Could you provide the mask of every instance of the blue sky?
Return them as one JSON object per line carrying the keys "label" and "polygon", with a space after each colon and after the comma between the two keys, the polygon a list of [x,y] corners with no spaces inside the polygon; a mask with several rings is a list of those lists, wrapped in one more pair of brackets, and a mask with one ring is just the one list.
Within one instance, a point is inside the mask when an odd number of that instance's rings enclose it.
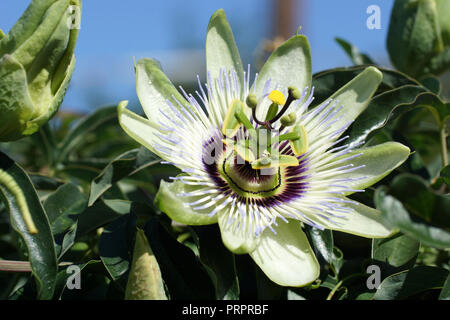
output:
{"label": "blue sky", "polygon": [[[166,73],[177,82],[184,82],[204,74],[204,38],[210,15],[219,8],[224,8],[234,33],[244,64],[255,62],[255,54],[263,41],[272,35],[273,5],[275,0],[130,0],[126,1],[96,0],[84,0],[80,33],[76,51],[77,63],[72,82],[61,108],[88,111],[102,105],[115,104],[121,100],[129,100],[136,104],[135,81],[133,67],[133,58],[152,57],[160,60]],[[388,23],[393,0],[303,0],[299,0],[295,14],[296,25],[302,26],[302,33],[308,37],[311,45],[314,72],[334,67],[351,65],[350,61],[334,41],[335,36],[349,40],[364,52],[370,52],[371,56],[382,65],[389,65],[385,44]],[[1,0],[0,5],[0,28],[7,32],[29,4],[30,0]],[[381,10],[381,29],[369,30],[366,26],[367,6],[377,4]]]}

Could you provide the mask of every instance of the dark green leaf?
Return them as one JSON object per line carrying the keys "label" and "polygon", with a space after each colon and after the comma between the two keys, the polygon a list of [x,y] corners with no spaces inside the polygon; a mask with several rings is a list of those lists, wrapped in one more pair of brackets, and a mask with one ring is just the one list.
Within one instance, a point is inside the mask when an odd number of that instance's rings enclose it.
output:
{"label": "dark green leaf", "polygon": [[439,95],[441,90],[441,84],[438,78],[432,75],[427,75],[429,76],[422,77],[420,81],[421,82],[423,86],[425,86],[428,90],[437,95]]}
{"label": "dark green leaf", "polygon": [[[65,266],[58,272],[56,280],[54,299],[60,299],[64,291],[67,287],[67,281],[70,276],[74,276],[78,273],[71,272],[67,272],[71,270],[66,269],[70,266]],[[80,270],[80,272],[84,270],[87,266],[97,264],[101,263],[100,262],[99,260],[91,260],[86,263],[84,263],[76,265]],[[81,272],[81,284],[83,287],[83,275]],[[74,289],[72,290],[76,290],[78,289]]]}
{"label": "dark green leaf", "polygon": [[169,234],[161,224],[157,217],[152,217],[145,226],[145,232],[161,269],[162,276],[167,286],[170,299],[214,299],[215,295],[215,290],[213,285],[207,272],[192,250],[180,243]]}
{"label": "dark green leaf", "polygon": [[437,181],[436,180],[436,184],[438,188],[444,183],[448,186],[450,186],[450,165],[447,165],[440,171],[440,175]]}
{"label": "dark green leaf", "polygon": [[335,256],[333,250],[334,244],[332,231],[327,229],[323,230],[318,229],[307,226],[305,229],[308,235],[311,240],[311,244],[315,250],[317,256],[318,253],[328,264],[332,264]]}
{"label": "dark green leaf", "polygon": [[381,93],[373,98],[365,110],[357,118],[350,129],[348,142],[353,143],[364,141],[371,132],[384,126],[391,117],[394,111],[404,112],[410,110],[414,101],[419,93],[425,92],[425,88],[415,85],[407,85]]}
{"label": "dark green leaf", "polygon": [[450,275],[448,275],[446,280],[439,296],[439,300],[450,300]]}
{"label": "dark green leaf", "polygon": [[216,299],[225,300],[239,300],[239,285],[237,276],[234,256],[223,244],[220,233],[216,225],[212,226],[198,227],[194,229],[197,236],[197,243],[199,250],[199,257],[201,262],[210,276],[214,284],[216,291]]}
{"label": "dark green leaf", "polygon": [[399,233],[386,239],[373,239],[372,244],[372,259],[374,259],[376,264],[382,267],[383,276],[389,275],[403,270],[408,269],[414,265],[420,248],[420,242],[406,235]]}
{"label": "dark green leaf", "polygon": [[46,190],[53,191],[60,187],[64,182],[55,178],[51,178],[47,176],[36,174],[30,174],[30,179],[31,179],[34,186],[37,190]]}
{"label": "dark green leaf", "polygon": [[102,233],[99,244],[100,257],[113,280],[117,280],[128,271],[131,263],[131,256],[133,240],[136,228],[136,217],[133,215],[125,215],[114,221],[107,226]]}
{"label": "dark green leaf", "polygon": [[450,228],[450,198],[444,195],[438,194],[428,187],[425,181],[418,176],[409,174],[401,174],[394,178],[390,186],[390,194],[402,202],[404,207],[410,212],[422,218],[428,222],[443,227]]}
{"label": "dark green leaf", "polygon": [[405,299],[418,293],[428,290],[442,288],[447,277],[448,277],[449,271],[441,268],[426,266],[418,266],[408,271],[404,271],[390,276],[383,280],[376,292],[373,298],[375,300],[384,300]]}
{"label": "dark green leaf", "polygon": [[102,199],[92,206],[87,208],[78,218],[78,229],[77,236],[83,235],[104,225],[117,219],[122,216],[132,212],[138,215],[142,215],[151,213],[151,209],[147,205],[129,201],[116,199],[114,200]]}
{"label": "dark green leaf", "polygon": [[347,41],[343,39],[339,38],[335,38],[335,40],[347,54],[352,61],[355,65],[374,64],[373,60],[367,55],[359,52],[358,48],[353,45]]}
{"label": "dark green leaf", "polygon": [[48,216],[54,234],[58,234],[62,233],[72,226],[77,221],[78,215],[82,213],[87,207],[87,198],[80,190],[77,186],[71,183],[68,183],[61,186],[54,192],[47,197],[43,204]]}
{"label": "dark green leaf", "polygon": [[[57,271],[56,253],[52,234],[48,219],[30,179],[23,169],[4,154],[0,152],[0,169],[5,172],[13,178],[20,189],[12,192],[8,187],[0,183],[0,196],[9,212],[12,226],[26,245],[31,266],[34,275],[38,283],[38,297],[41,299],[52,299]],[[37,229],[38,233],[34,235],[29,233],[21,212],[18,205],[16,196],[17,192],[21,192],[25,196],[27,205]]]}
{"label": "dark green leaf", "polygon": [[382,219],[393,228],[397,228],[407,235],[408,235],[419,240],[423,243],[432,247],[441,248],[446,248],[450,247],[450,232],[443,229],[432,226],[422,219],[419,218],[413,219],[404,207],[401,202],[392,196],[386,194],[385,188],[379,187],[375,194],[375,200],[376,206],[382,213]]}
{"label": "dark green leaf", "polygon": [[57,158],[57,162],[61,162],[76,148],[80,145],[87,134],[100,128],[104,129],[104,127],[109,125],[118,123],[117,118],[117,110],[116,106],[107,107],[101,108],[92,113],[87,117],[79,121],[66,136],[60,145],[58,152]]}
{"label": "dark green leaf", "polygon": [[56,191],[49,195],[43,204],[48,216],[55,239],[55,246],[58,257],[61,257],[74,243],[76,233],[76,229],[78,217],[87,207],[87,198],[76,185],[69,183],[59,187]]}
{"label": "dark green leaf", "polygon": [[92,181],[89,201],[89,205],[91,205],[106,191],[115,183],[121,179],[131,175],[159,162],[159,158],[147,149],[143,147],[138,150],[132,150],[123,154],[112,160],[98,176]]}
{"label": "dark green leaf", "polygon": [[[314,74],[312,84],[315,88],[314,95],[314,105],[320,104],[328,98],[365,69],[368,66],[357,66],[355,67],[330,69]],[[408,76],[400,72],[376,66],[382,72],[383,76],[382,82],[376,91],[375,96],[381,93],[403,86],[407,85],[420,86],[420,83]]]}

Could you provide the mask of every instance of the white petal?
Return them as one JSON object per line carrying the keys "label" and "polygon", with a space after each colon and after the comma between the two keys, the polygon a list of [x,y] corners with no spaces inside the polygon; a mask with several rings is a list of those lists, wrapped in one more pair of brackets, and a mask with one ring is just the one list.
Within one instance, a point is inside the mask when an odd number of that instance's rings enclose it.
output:
{"label": "white petal", "polygon": [[221,233],[222,240],[225,245],[228,249],[234,253],[239,254],[243,254],[251,252],[255,249],[259,241],[259,237],[255,237],[254,233],[248,230],[246,225],[243,225],[243,220],[238,229],[234,227],[234,224],[228,224],[229,210],[224,210],[218,214],[219,216],[218,221]]}
{"label": "white petal", "polygon": [[159,132],[158,127],[154,122],[144,118],[125,108],[129,102],[123,100],[118,106],[118,119],[121,126],[126,133],[139,143],[147,148],[154,153],[159,155],[162,159],[164,155],[159,152],[152,147],[160,140],[156,134]]}
{"label": "white petal", "polygon": [[319,277],[320,268],[314,253],[309,244],[306,236],[302,230],[300,222],[291,219],[289,223],[281,222],[275,229],[277,233],[276,235],[267,229],[262,233],[260,242],[256,249],[250,254],[254,261],[271,280],[280,285],[285,286],[304,286],[312,282]]}
{"label": "white petal", "polygon": [[329,225],[330,229],[344,232],[368,238],[384,238],[393,234],[393,231],[384,225],[381,218],[381,212],[377,210],[360,203],[356,204],[348,204],[347,206],[353,209],[353,213],[348,214],[345,220],[339,219],[340,226]]}

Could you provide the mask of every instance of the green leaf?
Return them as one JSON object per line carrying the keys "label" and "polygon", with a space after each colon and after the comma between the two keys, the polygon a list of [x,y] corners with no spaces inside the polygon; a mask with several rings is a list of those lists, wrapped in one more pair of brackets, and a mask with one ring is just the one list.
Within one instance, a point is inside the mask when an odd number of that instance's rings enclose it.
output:
{"label": "green leaf", "polygon": [[450,198],[447,196],[438,194],[429,188],[424,180],[418,176],[409,174],[401,174],[393,180],[390,186],[390,194],[402,202],[404,207],[410,212],[422,218],[429,223],[446,228],[450,228]]}
{"label": "green leaf", "polygon": [[391,275],[382,281],[373,298],[375,300],[384,300],[405,299],[421,292],[432,289],[438,289],[442,288],[449,273],[449,271],[442,268],[426,266],[419,266],[410,270]]}
{"label": "green leaf", "polygon": [[420,242],[415,239],[400,233],[384,239],[373,239],[372,244],[372,258],[378,266],[382,266],[384,276],[408,269],[414,265],[420,248]]}
{"label": "green leaf", "polygon": [[65,183],[63,181],[56,178],[51,178],[47,176],[38,174],[29,174],[29,176],[33,184],[37,190],[42,191],[42,190],[49,191],[53,191],[57,189],[59,187]]}
{"label": "green leaf", "polygon": [[343,39],[339,38],[335,38],[335,40],[347,54],[351,60],[355,65],[371,64],[375,64],[371,58],[368,55],[360,53],[357,47],[356,47],[347,41]]}
{"label": "green leaf", "polygon": [[[56,255],[52,233],[47,216],[41,204],[29,177],[21,167],[15,163],[7,156],[0,152],[0,168],[14,179],[20,189],[11,191],[8,187],[0,183],[0,197],[10,215],[11,223],[12,227],[18,234],[26,247],[33,274],[38,284],[38,298],[43,299],[52,299],[57,271]],[[17,192],[22,193],[26,200],[31,216],[39,233],[33,235],[29,233],[24,220],[17,201]]]}
{"label": "green leaf", "polygon": [[105,228],[101,235],[99,243],[99,251],[100,257],[105,267],[113,280],[117,280],[128,271],[131,263],[131,257],[130,255],[134,233],[136,229],[136,217],[132,215],[125,215],[111,223]]}
{"label": "green leaf", "polygon": [[239,285],[236,270],[235,259],[233,254],[225,248],[219,235],[219,230],[215,227],[205,227],[195,227],[193,230],[197,236],[193,238],[196,240],[199,252],[199,258],[212,280],[214,284],[216,292],[216,299],[223,300],[239,300]]}
{"label": "green leaf", "polygon": [[375,200],[376,206],[382,213],[382,218],[392,227],[400,230],[407,235],[411,237],[419,240],[424,244],[433,247],[444,249],[450,247],[450,232],[433,226],[428,224],[422,219],[419,218],[413,219],[412,218],[404,207],[401,202],[392,196],[386,194],[385,188],[379,187],[375,194]]}
{"label": "green leaf", "polygon": [[92,206],[87,208],[84,212],[79,215],[78,220],[78,228],[77,237],[85,234],[117,219],[132,212],[137,215],[144,215],[150,213],[152,209],[143,204],[129,201],[128,200],[112,199],[101,199]]}
{"label": "green leaf", "polygon": [[160,267],[162,276],[164,281],[167,286],[169,296],[171,300],[184,299],[215,299],[215,289],[206,270],[204,268],[202,264],[191,249],[177,241],[163,226],[160,220],[156,217],[152,217],[147,223],[144,229],[151,247]]}
{"label": "green leaf", "polygon": [[446,280],[439,296],[439,300],[450,300],[450,275],[449,275]]}
{"label": "green leaf", "polygon": [[97,130],[104,130],[108,125],[117,124],[117,112],[115,106],[98,108],[97,110],[86,117],[78,121],[61,142],[58,151],[57,161],[61,162],[67,158],[70,154],[72,152],[82,145],[87,134],[94,132]]}
{"label": "green leaf", "polygon": [[211,217],[205,212],[195,211],[186,203],[192,202],[194,197],[181,197],[179,194],[196,190],[201,190],[202,188],[187,185],[178,180],[171,183],[165,181],[161,181],[160,187],[155,198],[155,206],[168,215],[172,219],[180,223],[188,225],[203,225],[216,223],[218,221],[217,214]]}
{"label": "green leaf", "polygon": [[305,229],[311,240],[312,245],[317,255],[318,252],[327,263],[332,264],[334,257],[333,250],[334,244],[332,231],[327,229],[322,230],[308,226],[306,226]]}
{"label": "green leaf", "polygon": [[439,95],[441,91],[441,84],[439,80],[440,79],[435,76],[431,75],[428,75],[421,78],[420,81],[424,87],[426,87],[428,90],[437,95]]}
{"label": "green leaf", "polygon": [[75,184],[68,183],[61,186],[54,192],[47,197],[43,204],[48,216],[51,226],[53,234],[59,234],[65,231],[72,226],[77,219],[77,216],[85,210],[87,206],[87,198]]}
{"label": "green leaf", "polygon": [[440,174],[438,180],[437,179],[436,184],[439,188],[441,184],[444,183],[448,186],[450,186],[450,165],[446,165],[440,172]]}
{"label": "green leaf", "polygon": [[61,257],[74,243],[77,225],[77,217],[87,208],[87,198],[76,185],[69,183],[60,187],[54,192],[47,197],[43,204],[51,225],[52,232],[54,235],[56,252],[58,257]]}
{"label": "green leaf", "polygon": [[[367,68],[366,66],[354,66],[356,67],[340,68],[336,68],[323,71],[313,75],[313,85],[315,89],[314,94],[314,105],[318,105],[324,101],[342,87]],[[395,89],[402,86],[411,85],[420,86],[420,83],[416,80],[400,72],[380,67],[376,67],[382,74],[382,81],[374,95],[375,97],[379,94],[386,91]]]}
{"label": "green leaf", "polygon": [[[79,273],[75,272],[68,272],[72,270],[68,269],[66,269],[70,266],[66,266],[62,268],[61,268],[57,275],[55,289],[54,299],[58,299],[59,300],[63,294],[67,286],[67,281],[70,276],[74,277]],[[79,268],[81,279],[84,278],[80,271],[84,271],[84,273],[87,273],[85,269],[89,269],[89,266],[93,265],[94,266],[100,264],[100,260],[91,260],[85,263],[74,265]]]}
{"label": "green leaf", "polygon": [[412,105],[416,108],[424,108],[428,110],[433,116],[440,129],[450,117],[450,102],[445,102],[438,96],[430,92],[425,92],[418,95]]}
{"label": "green leaf", "polygon": [[372,99],[367,107],[359,116],[355,121],[350,129],[348,143],[352,143],[355,144],[363,141],[374,131],[385,126],[392,117],[394,112],[398,115],[399,112],[405,112],[411,110],[419,93],[425,92],[425,88],[414,85],[406,85],[382,93],[376,96]]}
{"label": "green leaf", "polygon": [[309,43],[306,37],[302,35],[297,35],[292,37],[285,42],[274,51],[265,63],[258,76],[255,87],[257,97],[263,96],[262,95],[265,84],[268,79],[271,79],[272,87],[276,84],[282,88],[287,88],[292,85],[302,92],[307,87],[311,87],[312,70],[310,48]]}
{"label": "green leaf", "polygon": [[161,275],[160,269],[157,261],[154,255],[143,230],[137,229],[136,238],[133,254],[133,258],[125,294],[125,300],[167,300],[164,288],[164,284]]}
{"label": "green leaf", "polygon": [[207,30],[205,50],[206,52],[206,66],[208,75],[213,82],[213,88],[215,88],[214,80],[220,78],[222,72],[227,73],[235,71],[238,78],[239,83],[242,93],[244,86],[244,74],[241,60],[238,49],[237,49],[232,31],[223,9],[218,9],[211,17]]}
{"label": "green leaf", "polygon": [[120,155],[111,161],[96,178],[92,181],[89,200],[89,205],[91,205],[99,198],[115,183],[124,178],[132,175],[152,165],[160,162],[160,160],[151,152],[147,149],[142,147],[138,150],[132,150]]}

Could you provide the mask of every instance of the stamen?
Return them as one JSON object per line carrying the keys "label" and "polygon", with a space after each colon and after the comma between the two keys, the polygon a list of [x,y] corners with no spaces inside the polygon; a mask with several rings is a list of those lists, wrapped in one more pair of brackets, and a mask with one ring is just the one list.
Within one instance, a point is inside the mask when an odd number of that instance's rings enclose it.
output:
{"label": "stamen", "polygon": [[300,92],[294,87],[290,86],[289,88],[288,86],[288,97],[281,111],[273,118],[268,122],[273,123],[274,123],[282,117],[289,107],[291,103],[295,100],[299,99],[301,96]]}
{"label": "stamen", "polygon": [[274,90],[272,91],[271,91],[268,97],[274,104],[279,105],[284,105],[286,102],[285,98],[283,94],[283,93],[278,90]]}

